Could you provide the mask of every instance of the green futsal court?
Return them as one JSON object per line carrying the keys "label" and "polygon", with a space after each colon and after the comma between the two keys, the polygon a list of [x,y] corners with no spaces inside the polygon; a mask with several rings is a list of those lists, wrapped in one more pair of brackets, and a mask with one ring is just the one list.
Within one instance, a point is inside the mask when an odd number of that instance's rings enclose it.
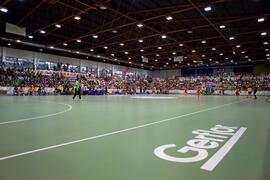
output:
{"label": "green futsal court", "polygon": [[203,96],[199,98],[195,96],[83,96],[81,101],[77,99],[73,101],[71,96],[29,97],[0,97],[0,180],[137,180],[251,180],[270,180],[270,104],[265,102],[265,97],[259,97],[256,101],[252,98],[238,97]]}

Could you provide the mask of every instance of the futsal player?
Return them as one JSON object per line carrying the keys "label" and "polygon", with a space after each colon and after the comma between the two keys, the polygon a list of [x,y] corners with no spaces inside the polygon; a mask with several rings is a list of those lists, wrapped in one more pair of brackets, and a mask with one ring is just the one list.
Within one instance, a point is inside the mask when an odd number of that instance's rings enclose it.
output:
{"label": "futsal player", "polygon": [[248,94],[247,99],[252,93],[252,88],[250,87],[247,88]]}
{"label": "futsal player", "polygon": [[79,82],[79,78],[78,77],[75,83],[75,93],[73,97],[73,99],[75,99],[76,95],[79,95],[79,99],[81,99],[81,90]]}
{"label": "futsal player", "polygon": [[257,99],[256,95],[257,91],[257,86],[255,85],[253,89],[254,100],[255,99]]}

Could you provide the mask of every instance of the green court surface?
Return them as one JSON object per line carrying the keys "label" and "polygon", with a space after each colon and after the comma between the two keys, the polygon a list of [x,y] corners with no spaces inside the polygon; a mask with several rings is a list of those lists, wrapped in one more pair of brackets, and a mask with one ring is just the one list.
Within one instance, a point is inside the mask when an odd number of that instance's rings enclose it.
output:
{"label": "green court surface", "polygon": [[[265,102],[265,97],[259,97],[256,101],[252,98],[240,97],[203,96],[199,98],[195,96],[83,96],[81,101],[77,99],[73,101],[71,96],[29,97],[0,97],[0,180],[136,180],[244,180],[270,180],[270,104]],[[202,138],[198,138],[194,130],[207,130],[202,132],[211,133]],[[195,149],[185,152],[177,151],[184,147],[192,147]],[[196,157],[194,162],[181,162],[187,159]],[[193,147],[190,140],[202,140],[197,142],[193,141]],[[165,149],[161,150],[164,145],[170,145]],[[223,125],[219,130],[217,125]],[[163,155],[157,154],[163,151]]]}

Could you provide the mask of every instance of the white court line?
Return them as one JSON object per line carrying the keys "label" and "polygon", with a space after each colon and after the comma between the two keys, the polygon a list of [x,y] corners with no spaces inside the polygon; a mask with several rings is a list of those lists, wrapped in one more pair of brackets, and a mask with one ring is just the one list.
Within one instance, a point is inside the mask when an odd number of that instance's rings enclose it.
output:
{"label": "white court line", "polygon": [[242,127],[241,127],[219,150],[206,162],[199,168],[209,171],[212,171],[217,165],[225,156],[235,144],[246,130],[248,128]]}
{"label": "white court line", "polygon": [[216,109],[217,109],[234,104],[235,104],[248,100],[244,99],[246,100],[231,102],[233,103],[229,103],[214,107],[205,109],[199,111],[193,112],[186,114],[170,118],[154,122],[134,127],[121,130],[103,134],[95,136],[82,139],[64,143],[46,147],[29,151],[24,152],[16,154],[5,156],[0,158],[0,161],[25,155],[30,154],[37,152],[43,151],[69,145],[82,142],[91,140],[103,137],[120,133],[137,129],[153,125],[158,124],[180,118],[192,115],[197,114],[204,112],[210,111]]}
{"label": "white court line", "polygon": [[68,109],[64,110],[63,111],[51,114],[39,116],[35,117],[22,119],[9,121],[4,122],[0,122],[0,125],[15,123],[21,122],[28,121],[36,119],[40,119],[49,117],[54,116],[65,113],[71,110],[72,110],[72,106],[68,104],[61,103],[57,103],[55,104],[59,104],[63,105],[68,106]]}
{"label": "white court line", "polygon": [[138,99],[177,99],[177,97],[167,97],[163,96],[165,97],[157,96],[134,96],[129,98]]}

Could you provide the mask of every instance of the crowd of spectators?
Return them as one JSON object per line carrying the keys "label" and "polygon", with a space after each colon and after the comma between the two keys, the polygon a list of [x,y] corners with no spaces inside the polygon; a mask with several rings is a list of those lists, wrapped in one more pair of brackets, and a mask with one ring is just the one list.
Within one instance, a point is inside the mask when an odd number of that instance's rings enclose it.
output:
{"label": "crowd of spectators", "polygon": [[[249,87],[257,86],[258,90],[270,90],[270,75],[255,76],[250,74],[246,75],[241,74],[235,75],[206,76],[196,77],[159,78],[144,78],[137,76],[130,77],[128,76],[115,76],[97,77],[91,74],[79,74],[82,88],[84,90],[92,90],[101,89],[107,92],[110,89],[124,89],[128,93],[134,93],[139,90],[142,93],[148,90],[163,92],[170,90],[195,90],[199,87],[204,87],[210,83],[217,89],[230,90],[234,90],[238,89],[245,90]],[[0,87],[14,87],[17,89],[24,87],[31,87],[39,93],[43,93],[45,88],[53,88],[55,89],[54,93],[65,94],[71,94],[73,90],[74,82],[76,78],[70,78],[66,77],[60,73],[53,73],[49,75],[40,74],[40,71],[35,71],[28,69],[10,68],[0,67]],[[32,89],[33,93],[36,92]]]}

